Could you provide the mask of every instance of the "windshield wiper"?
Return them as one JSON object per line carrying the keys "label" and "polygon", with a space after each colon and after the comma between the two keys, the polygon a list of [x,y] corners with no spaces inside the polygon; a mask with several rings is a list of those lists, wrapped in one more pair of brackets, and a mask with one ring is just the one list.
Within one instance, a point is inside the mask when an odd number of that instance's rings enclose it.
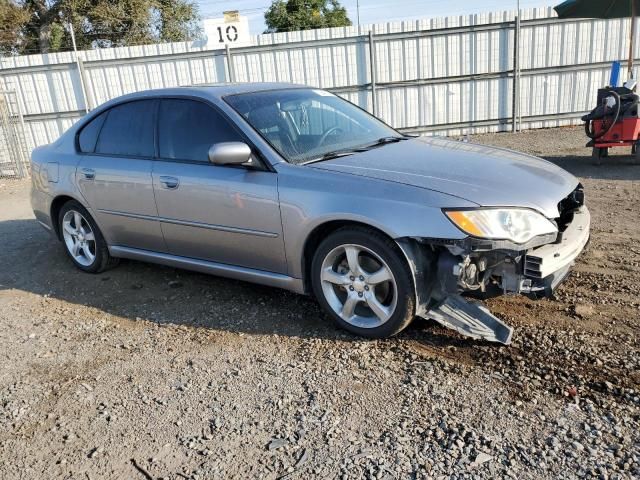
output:
{"label": "windshield wiper", "polygon": [[323,155],[305,162],[303,164],[309,164],[351,155],[354,153],[363,152],[376,147],[391,143],[396,143],[403,140],[408,140],[408,137],[402,137],[390,136],[388,137],[383,137],[375,141],[374,143],[358,147],[350,148],[351,149],[338,150],[326,153]]}
{"label": "windshield wiper", "polygon": [[388,136],[389,137],[384,137],[380,138],[375,142],[362,148],[367,149],[373,148],[391,143],[396,143],[404,140],[408,140],[408,138],[406,137]]}
{"label": "windshield wiper", "polygon": [[359,148],[355,149],[339,150],[327,153],[319,157],[310,160],[303,163],[305,164],[309,164],[323,161],[337,158],[350,155],[359,151],[364,151]]}

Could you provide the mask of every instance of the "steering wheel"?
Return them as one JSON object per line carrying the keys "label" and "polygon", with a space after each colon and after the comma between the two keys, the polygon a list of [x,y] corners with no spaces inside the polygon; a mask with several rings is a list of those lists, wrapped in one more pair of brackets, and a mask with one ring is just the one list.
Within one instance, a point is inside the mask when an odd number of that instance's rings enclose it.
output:
{"label": "steering wheel", "polygon": [[320,146],[324,144],[324,143],[330,134],[338,132],[342,133],[342,129],[338,126],[334,126],[329,128],[324,132],[323,132],[316,146]]}

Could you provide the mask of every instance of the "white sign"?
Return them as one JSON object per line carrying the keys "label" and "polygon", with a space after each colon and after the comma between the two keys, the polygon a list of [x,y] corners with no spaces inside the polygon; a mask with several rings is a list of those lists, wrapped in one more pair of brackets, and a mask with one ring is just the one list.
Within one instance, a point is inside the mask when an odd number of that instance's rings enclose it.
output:
{"label": "white sign", "polygon": [[248,18],[240,16],[227,16],[227,18],[203,19],[203,28],[207,41],[206,46],[211,49],[220,48],[224,48],[227,44],[231,47],[249,45],[250,39]]}

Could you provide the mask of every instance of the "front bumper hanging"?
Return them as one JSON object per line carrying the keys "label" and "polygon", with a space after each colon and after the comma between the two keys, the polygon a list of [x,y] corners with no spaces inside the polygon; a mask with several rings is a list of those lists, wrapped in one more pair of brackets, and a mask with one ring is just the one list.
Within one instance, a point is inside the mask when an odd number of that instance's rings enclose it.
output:
{"label": "front bumper hanging", "polygon": [[497,248],[465,249],[458,245],[436,246],[426,238],[414,242],[407,240],[398,242],[408,259],[414,274],[418,307],[416,315],[433,320],[466,336],[509,345],[511,341],[513,329],[494,316],[479,302],[468,300],[461,295],[485,298],[502,294],[519,293],[535,298],[552,295],[553,290],[567,277],[574,262],[589,242],[590,214],[586,206],[582,205],[574,211],[571,223],[555,239],[549,239],[549,243],[522,250],[514,248],[505,248],[502,243]]}
{"label": "front bumper hanging", "polygon": [[477,339],[501,343],[507,345],[511,343],[513,328],[507,325],[490,313],[488,309],[479,303],[468,301],[458,295],[450,295],[427,313],[428,318],[436,321],[446,327],[453,329],[466,336]]}

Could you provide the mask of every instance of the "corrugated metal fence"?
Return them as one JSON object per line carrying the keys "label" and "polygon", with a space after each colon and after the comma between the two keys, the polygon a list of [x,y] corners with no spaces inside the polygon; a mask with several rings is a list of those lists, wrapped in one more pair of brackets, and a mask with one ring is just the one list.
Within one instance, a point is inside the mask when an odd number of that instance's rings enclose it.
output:
{"label": "corrugated metal fence", "polygon": [[28,157],[28,148],[24,136],[25,130],[23,120],[15,92],[8,92],[0,90],[0,178],[22,178],[28,176],[29,172]]}
{"label": "corrugated metal fence", "polygon": [[[88,109],[118,95],[144,89],[228,81],[285,81],[326,88],[377,114],[393,126],[407,132],[459,134],[510,129],[513,100],[515,11],[382,24],[254,36],[251,45],[230,50],[205,50],[197,44],[179,43],[95,50],[79,52],[79,60],[70,52],[54,54],[3,58],[0,70],[0,89],[16,90],[24,116],[29,147],[53,141]],[[558,20],[550,9],[529,9],[521,12],[519,51],[520,78],[517,99],[523,128],[536,128],[574,123],[581,114],[592,107],[597,88],[607,83],[610,61],[626,58],[629,20]]]}

